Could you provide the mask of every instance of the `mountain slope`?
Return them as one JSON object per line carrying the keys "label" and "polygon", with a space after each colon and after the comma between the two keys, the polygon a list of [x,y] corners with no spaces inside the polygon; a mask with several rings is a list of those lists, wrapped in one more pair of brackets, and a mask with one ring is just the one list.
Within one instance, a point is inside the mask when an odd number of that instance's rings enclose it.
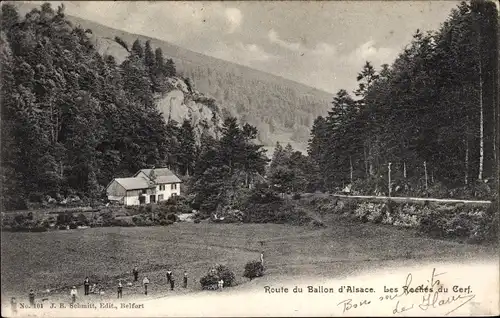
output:
{"label": "mountain slope", "polygon": [[[191,79],[196,89],[204,94],[215,98],[224,113],[230,114],[257,127],[259,131],[259,139],[265,146],[273,146],[278,141],[283,143],[290,142],[296,149],[305,150],[313,120],[319,115],[324,115],[330,107],[331,94],[284,78],[198,53],[182,48],[164,41],[115,29],[90,21],[67,15],[68,20],[84,28],[92,30],[92,39],[99,53],[113,55],[120,63],[127,56],[128,52],[114,40],[117,35],[130,45],[138,38],[142,43],[149,40],[154,48],[162,48],[165,58],[172,58],[179,73]],[[30,9],[30,5],[22,4],[24,13]]]}

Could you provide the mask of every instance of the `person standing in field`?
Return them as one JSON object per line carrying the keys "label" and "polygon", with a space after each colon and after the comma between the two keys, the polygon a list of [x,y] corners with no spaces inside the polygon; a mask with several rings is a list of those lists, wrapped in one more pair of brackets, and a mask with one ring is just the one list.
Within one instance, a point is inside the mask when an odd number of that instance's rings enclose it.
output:
{"label": "person standing in field", "polygon": [[89,295],[90,285],[90,281],[88,277],[86,277],[84,281],[84,295]]}
{"label": "person standing in field", "polygon": [[264,252],[262,251],[260,255],[260,259],[262,267],[264,267]]}
{"label": "person standing in field", "polygon": [[11,310],[13,315],[17,315],[17,302],[15,297],[12,297],[11,300],[10,305],[11,303]]}
{"label": "person standing in field", "polygon": [[172,272],[171,270],[167,270],[167,284],[171,283],[172,277]]}
{"label": "person standing in field", "polygon": [[77,295],[77,291],[76,286],[73,286],[71,290],[70,289],[70,294],[72,301],[72,303],[75,303],[76,301]]}
{"label": "person standing in field", "polygon": [[29,296],[29,300],[30,306],[34,306],[35,302],[35,293],[33,289],[30,289]]}
{"label": "person standing in field", "polygon": [[174,289],[174,282],[175,284],[174,278],[172,275],[170,278],[170,283],[171,291],[175,290]]}
{"label": "person standing in field", "polygon": [[144,288],[144,292],[146,296],[148,293],[148,289],[149,279],[146,277],[144,277],[143,282]]}
{"label": "person standing in field", "polygon": [[187,288],[188,280],[187,272],[185,270],[184,272],[183,283],[183,287],[186,288]]}
{"label": "person standing in field", "polygon": [[222,291],[223,290],[224,282],[221,278],[218,282],[218,287],[219,291]]}
{"label": "person standing in field", "polygon": [[118,298],[122,298],[123,286],[121,282],[122,281],[119,281],[118,286],[117,293],[118,291]]}
{"label": "person standing in field", "polygon": [[135,282],[139,281],[138,280],[139,272],[137,267],[134,267],[133,271],[134,281]]}

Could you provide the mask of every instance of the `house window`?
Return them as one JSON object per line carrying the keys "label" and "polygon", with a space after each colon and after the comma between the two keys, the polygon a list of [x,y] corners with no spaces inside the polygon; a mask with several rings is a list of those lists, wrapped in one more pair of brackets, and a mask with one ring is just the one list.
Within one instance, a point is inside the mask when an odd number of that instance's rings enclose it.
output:
{"label": "house window", "polygon": [[177,189],[177,185],[178,184],[174,183],[172,184],[171,185],[171,190],[173,190]]}
{"label": "house window", "polygon": [[158,202],[165,200],[164,199],[164,195],[162,194],[160,195],[158,195]]}
{"label": "house window", "polygon": [[143,189],[142,192],[142,194],[146,194],[147,190],[145,189]]}
{"label": "house window", "polygon": [[164,191],[166,187],[164,186],[166,185],[162,184],[159,186],[160,191]]}

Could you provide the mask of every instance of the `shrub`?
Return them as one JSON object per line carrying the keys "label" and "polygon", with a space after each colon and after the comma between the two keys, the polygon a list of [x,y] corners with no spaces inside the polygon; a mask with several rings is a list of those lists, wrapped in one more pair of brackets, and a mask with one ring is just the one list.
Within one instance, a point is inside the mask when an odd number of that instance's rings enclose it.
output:
{"label": "shrub", "polygon": [[251,280],[254,278],[263,276],[264,270],[262,263],[259,261],[249,261],[245,266],[245,268],[243,276],[248,278]]}
{"label": "shrub", "polygon": [[320,220],[314,220],[310,223],[313,227],[318,228],[323,228],[327,226]]}
{"label": "shrub", "polygon": [[[135,226],[149,226],[153,225],[153,223],[149,217],[149,215],[146,215],[140,214],[132,217],[132,221]],[[166,219],[161,219],[164,220]],[[161,223],[161,220],[160,221]]]}
{"label": "shrub", "polygon": [[224,282],[224,287],[229,287],[234,285],[235,279],[235,275],[226,265],[217,264],[209,270],[207,274],[200,279],[200,283],[203,289],[208,289],[212,285],[216,284],[221,278]]}
{"label": "shrub", "polygon": [[446,221],[443,217],[441,213],[431,212],[422,216],[420,223],[419,230],[420,232],[428,235],[435,238],[441,238],[445,237],[445,227]]}
{"label": "shrub", "polygon": [[66,212],[64,213],[60,213],[57,215],[56,222],[59,225],[63,225],[70,224],[73,220],[73,214],[70,212]]}
{"label": "shrub", "polygon": [[217,275],[213,273],[209,273],[201,278],[200,281],[201,286],[202,284],[202,289],[209,289],[214,287],[211,287],[217,285],[217,284],[220,279]]}
{"label": "shrub", "polygon": [[132,219],[113,219],[112,221],[111,219],[109,226],[124,227],[132,227],[136,225],[133,221]]}
{"label": "shrub", "polygon": [[179,221],[178,220],[178,216],[175,214],[171,213],[167,215],[166,218],[168,220],[172,221],[172,223],[175,222]]}
{"label": "shrub", "polygon": [[293,200],[297,200],[301,199],[301,194],[299,193],[295,193],[292,197]]}
{"label": "shrub", "polygon": [[199,223],[202,221],[198,218],[196,218],[195,220],[194,218],[194,223]]}
{"label": "shrub", "polygon": [[466,213],[462,212],[457,215],[453,216],[450,221],[445,224],[446,237],[455,238],[464,238],[469,236],[473,227],[473,223],[470,217],[468,217]]}
{"label": "shrub", "polygon": [[80,213],[77,217],[77,221],[82,225],[88,225],[89,223],[89,222],[86,216],[82,213]]}
{"label": "shrub", "polygon": [[17,214],[16,216],[15,214],[14,221],[14,222],[18,224],[22,224],[25,220],[27,218],[23,217],[25,216],[21,214]]}
{"label": "shrub", "polygon": [[497,242],[499,233],[499,204],[498,200],[493,200],[492,202],[486,211],[486,217],[482,219],[486,222],[484,222],[484,233],[485,231],[484,240],[490,242]]}
{"label": "shrub", "polygon": [[43,226],[38,226],[31,228],[30,231],[33,232],[43,232],[47,231],[47,228]]}
{"label": "shrub", "polygon": [[161,219],[159,223],[160,225],[165,226],[166,226],[174,224],[175,223],[171,220],[167,219]]}

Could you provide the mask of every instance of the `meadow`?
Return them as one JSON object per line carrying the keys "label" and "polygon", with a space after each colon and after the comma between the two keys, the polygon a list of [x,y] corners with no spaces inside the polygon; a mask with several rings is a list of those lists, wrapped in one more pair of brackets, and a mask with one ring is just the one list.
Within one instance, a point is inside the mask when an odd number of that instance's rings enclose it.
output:
{"label": "meadow", "polygon": [[[87,276],[105,288],[107,297],[114,298],[118,278],[125,282],[132,282],[132,270],[135,265],[140,269],[140,281],[145,274],[150,280],[150,297],[160,297],[171,293],[180,294],[201,289],[199,280],[214,263],[226,264],[235,272],[238,285],[244,286],[246,279],[242,277],[245,262],[259,259],[260,252],[264,250],[266,271],[264,280],[280,277],[319,277],[336,278],[369,268],[380,267],[391,262],[431,259],[449,259],[474,260],[496,254],[495,247],[471,245],[422,237],[412,231],[388,226],[337,221],[320,230],[309,227],[272,224],[244,224],[176,223],[170,226],[138,227],[124,228],[118,227],[94,228],[32,233],[2,232],[1,284],[2,298],[14,296],[26,298],[30,287],[37,291],[37,297],[69,298],[69,288],[73,285],[78,286],[80,294],[83,294],[82,280]],[[136,283],[124,290],[124,298],[142,297],[140,284]],[[166,272],[169,268],[173,271],[176,282],[176,289],[173,293],[167,289]],[[189,284],[187,289],[180,288],[184,269],[189,275]]]}

